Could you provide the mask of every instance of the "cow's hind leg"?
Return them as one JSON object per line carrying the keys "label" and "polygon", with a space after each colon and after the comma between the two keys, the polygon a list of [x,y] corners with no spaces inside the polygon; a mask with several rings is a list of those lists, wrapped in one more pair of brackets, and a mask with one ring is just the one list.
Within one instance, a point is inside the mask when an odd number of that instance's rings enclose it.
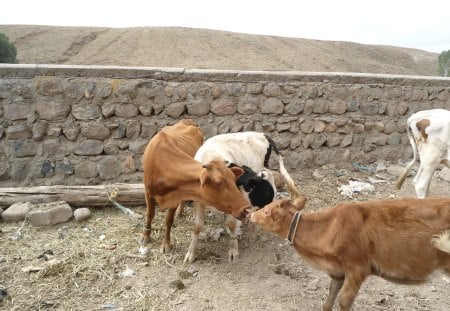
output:
{"label": "cow's hind leg", "polygon": [[415,178],[414,183],[415,188],[417,197],[420,198],[425,198],[429,196],[429,189],[432,178],[438,165],[438,163],[431,163],[421,164],[417,174]]}
{"label": "cow's hind leg", "polygon": [[147,188],[145,191],[146,209],[146,221],[142,239],[143,244],[144,243],[148,243],[150,238],[151,229],[151,225],[155,215],[155,209],[156,203],[155,199],[151,197],[150,193]]}
{"label": "cow's hind leg", "polygon": [[160,248],[160,251],[163,253],[170,251],[171,247],[170,238],[171,230],[175,215],[176,209],[177,208],[169,208],[166,213],[165,220],[165,227],[164,238]]}
{"label": "cow's hind leg", "polygon": [[187,262],[192,263],[195,261],[196,253],[198,242],[199,235],[204,225],[205,213],[205,206],[202,204],[197,202],[193,202],[194,228],[192,232],[191,242],[187,252],[184,259],[185,264]]}
{"label": "cow's hind leg", "polygon": [[179,218],[183,217],[184,213],[184,210],[185,206],[187,203],[183,201],[179,204],[178,205],[176,209],[175,217],[178,218]]}
{"label": "cow's hind leg", "polygon": [[230,262],[234,262],[238,260],[239,257],[238,242],[236,234],[237,222],[236,218],[231,215],[227,215],[227,225],[229,230],[230,236],[230,242],[228,255],[229,259]]}

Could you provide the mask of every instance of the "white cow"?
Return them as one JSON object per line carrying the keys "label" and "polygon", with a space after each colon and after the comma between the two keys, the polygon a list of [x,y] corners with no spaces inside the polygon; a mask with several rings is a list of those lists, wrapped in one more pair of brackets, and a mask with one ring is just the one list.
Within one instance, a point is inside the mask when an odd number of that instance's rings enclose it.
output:
{"label": "white cow", "polygon": [[429,196],[429,186],[433,175],[438,165],[443,164],[450,168],[450,111],[443,109],[434,109],[416,112],[407,119],[407,132],[413,151],[413,160],[407,166],[403,174],[400,178],[396,185],[397,189],[400,189],[405,179],[415,162],[420,158],[420,167],[414,179],[414,184],[417,197],[422,198]]}
{"label": "white cow", "polygon": [[[254,188],[250,191],[251,185],[246,189],[246,183],[241,189],[242,192],[248,191],[249,195],[249,200],[254,206],[256,201],[267,200],[263,205],[270,203],[273,199],[276,189],[272,173],[266,169],[269,161],[272,149],[277,154],[279,159],[280,173],[284,178],[289,189],[295,189],[295,183],[287,172],[284,165],[283,160],[277,147],[273,140],[263,133],[250,131],[217,135],[206,140],[202,146],[196,152],[194,159],[202,163],[207,163],[213,159],[218,160],[224,160],[233,165],[250,168],[253,173],[258,172],[257,176],[265,182],[266,184],[259,188]],[[195,202],[193,208],[194,220],[195,224],[191,243],[183,261],[192,263],[195,259],[195,254],[198,242],[199,235],[204,225],[205,212],[206,206]],[[236,235],[237,220],[231,215],[227,215],[227,224],[231,235],[229,254],[229,260],[233,261],[237,259],[239,254],[238,249],[238,243]],[[271,197],[267,195],[267,190],[271,191]],[[252,199],[252,197],[259,196],[259,200]]]}

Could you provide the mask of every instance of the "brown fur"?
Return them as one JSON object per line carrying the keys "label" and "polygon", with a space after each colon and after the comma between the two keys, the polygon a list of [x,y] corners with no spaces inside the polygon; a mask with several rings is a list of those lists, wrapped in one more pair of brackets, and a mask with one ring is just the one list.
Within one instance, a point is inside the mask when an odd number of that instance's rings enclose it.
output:
{"label": "brown fur", "polygon": [[[423,283],[434,270],[442,269],[450,276],[450,241],[447,234],[450,227],[450,198],[431,198],[429,199],[402,199],[344,203],[312,213],[303,213],[299,222],[293,245],[298,253],[311,265],[325,272],[332,278],[329,295],[323,306],[323,310],[331,310],[337,295],[340,290],[339,303],[341,310],[349,310],[361,285],[369,275],[376,275],[393,282],[405,284]],[[300,210],[304,205],[304,198],[291,202],[287,200],[276,201],[251,214],[250,220],[258,224],[264,229],[284,237],[288,234],[290,223],[296,210]]]}
{"label": "brown fur", "polygon": [[183,201],[191,200],[214,206],[225,213],[232,214],[236,217],[240,217],[246,208],[250,207],[247,201],[235,184],[235,179],[244,173],[240,167],[227,168],[224,161],[212,161],[203,166],[193,159],[193,155],[203,142],[203,135],[199,127],[190,120],[183,120],[172,126],[167,126],[151,139],[145,150],[143,157],[143,177],[147,207],[146,227],[143,237],[144,243],[149,240],[152,222],[155,214],[155,207],[156,203],[163,209],[167,209],[164,238],[161,248],[164,252],[170,249],[170,231],[172,226],[177,205]]}
{"label": "brown fur", "polygon": [[426,133],[426,129],[430,124],[431,123],[429,119],[422,119],[416,123],[417,128],[419,131],[421,135],[423,141],[426,142],[428,138],[428,134]]}

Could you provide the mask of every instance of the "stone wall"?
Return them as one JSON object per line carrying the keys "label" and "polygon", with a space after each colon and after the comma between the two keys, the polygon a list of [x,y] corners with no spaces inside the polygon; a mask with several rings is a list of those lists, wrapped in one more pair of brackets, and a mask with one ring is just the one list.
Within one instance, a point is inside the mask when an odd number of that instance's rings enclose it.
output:
{"label": "stone wall", "polygon": [[405,119],[415,111],[433,108],[450,108],[450,82],[449,78],[333,73],[217,71],[211,70],[188,70],[173,68],[143,68],[31,65],[0,65],[0,186],[52,185],[56,184],[81,185],[120,182],[142,182],[141,157],[147,142],[162,127],[183,118],[192,118],[201,126],[206,137],[222,133],[253,130],[265,132],[273,137],[285,158],[286,166],[293,171],[306,167],[319,166],[330,162],[353,161],[367,163],[379,160],[406,160],[412,154],[405,132]]}

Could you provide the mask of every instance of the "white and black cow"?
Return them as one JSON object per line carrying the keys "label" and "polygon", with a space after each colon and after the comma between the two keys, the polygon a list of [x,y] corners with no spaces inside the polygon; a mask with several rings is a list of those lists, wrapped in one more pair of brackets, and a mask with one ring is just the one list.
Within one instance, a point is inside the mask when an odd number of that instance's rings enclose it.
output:
{"label": "white and black cow", "polygon": [[[284,165],[282,157],[274,141],[268,136],[263,133],[250,131],[252,132],[244,132],[223,134],[214,136],[206,140],[196,153],[194,159],[202,163],[207,163],[212,160],[224,160],[228,162],[230,166],[236,165],[242,167],[245,172],[236,182],[242,193],[247,196],[250,203],[256,208],[260,208],[271,202],[275,196],[276,190],[273,174],[267,169],[272,150],[277,154],[279,159],[280,173],[284,178],[289,189],[295,189],[295,184],[293,180],[287,172]],[[207,206],[195,202],[193,209],[195,226],[192,235],[192,240],[188,250],[183,261],[192,263],[195,259],[195,253],[198,243],[198,237],[204,225],[205,213]],[[227,224],[231,235],[229,254],[229,260],[233,261],[237,259],[239,254],[238,249],[238,243],[236,237],[237,220],[231,215],[227,215]]]}
{"label": "white and black cow", "polygon": [[405,179],[415,162],[420,158],[420,167],[414,179],[414,184],[417,197],[422,198],[429,196],[429,188],[432,177],[438,165],[443,164],[450,168],[450,111],[443,109],[434,109],[416,112],[408,118],[406,128],[408,137],[413,150],[413,160],[407,166],[403,174],[400,178],[396,185],[397,189],[400,189]]}

